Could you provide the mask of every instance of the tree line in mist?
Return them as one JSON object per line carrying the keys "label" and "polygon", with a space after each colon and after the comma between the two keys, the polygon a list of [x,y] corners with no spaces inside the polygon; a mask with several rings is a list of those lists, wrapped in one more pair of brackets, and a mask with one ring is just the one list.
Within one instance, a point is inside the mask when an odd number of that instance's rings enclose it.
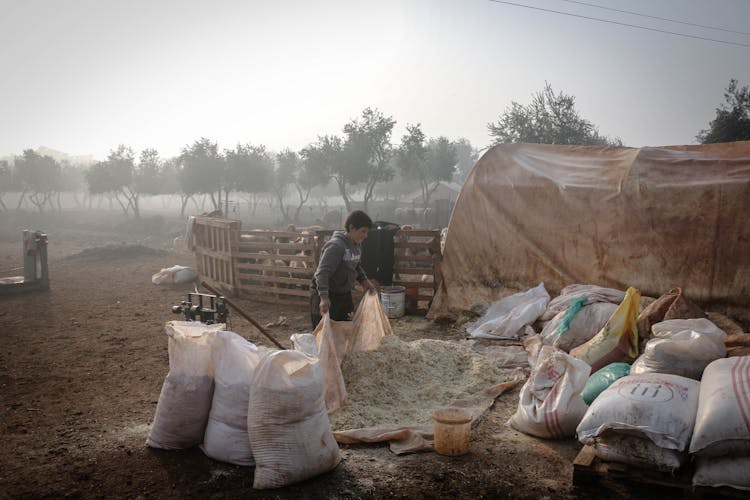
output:
{"label": "tree line in mist", "polygon": [[[452,140],[444,136],[427,137],[419,124],[409,124],[399,142],[393,145],[392,134],[396,120],[369,106],[359,116],[345,124],[340,135],[324,135],[300,150],[271,151],[262,144],[237,144],[234,148],[220,150],[218,144],[204,137],[185,146],[177,157],[162,158],[156,149],[144,149],[137,155],[132,148],[122,144],[111,151],[106,159],[84,168],[27,149],[10,161],[0,161],[0,210],[9,210],[2,195],[12,192],[20,193],[17,208],[30,204],[38,210],[60,209],[60,194],[66,192],[105,196],[117,202],[125,213],[140,217],[140,199],[144,196],[169,194],[181,196],[181,215],[188,202],[197,198],[208,199],[213,209],[228,213],[231,195],[245,197],[254,210],[262,194],[274,198],[284,222],[299,222],[300,211],[308,203],[313,189],[333,184],[348,212],[354,203],[366,209],[376,195],[378,186],[393,194],[404,194],[419,187],[423,206],[428,206],[433,192],[442,181],[463,180],[476,160],[477,151],[467,139]],[[555,92],[549,83],[543,90],[534,94],[529,105],[512,102],[496,122],[487,125],[492,144],[519,142],[578,145],[603,145],[622,146],[622,140],[600,134],[596,125],[578,115],[574,96]],[[695,138],[702,143],[727,142],[750,139],[750,90],[732,78],[724,94],[725,101],[716,110],[716,117]]]}

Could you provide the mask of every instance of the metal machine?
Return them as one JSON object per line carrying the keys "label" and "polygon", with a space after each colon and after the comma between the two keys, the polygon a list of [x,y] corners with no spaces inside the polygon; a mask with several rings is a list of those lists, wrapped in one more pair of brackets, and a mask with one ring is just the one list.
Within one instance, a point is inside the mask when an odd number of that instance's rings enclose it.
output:
{"label": "metal machine", "polygon": [[199,321],[207,324],[222,323],[226,323],[229,312],[225,298],[221,296],[214,295],[195,292],[189,292],[186,300],[177,305],[172,306],[172,312],[176,314],[184,313],[186,321]]}

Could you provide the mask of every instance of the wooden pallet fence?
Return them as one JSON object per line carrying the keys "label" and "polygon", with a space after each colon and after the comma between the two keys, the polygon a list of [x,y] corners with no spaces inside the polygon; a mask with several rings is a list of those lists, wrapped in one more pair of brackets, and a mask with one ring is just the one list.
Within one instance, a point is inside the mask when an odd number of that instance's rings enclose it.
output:
{"label": "wooden pallet fence", "polygon": [[235,257],[235,266],[239,292],[261,301],[297,305],[309,305],[309,288],[316,264],[314,237],[297,232],[282,231],[242,230],[239,234],[238,252]]}
{"label": "wooden pallet fence", "polygon": [[399,230],[394,237],[395,254],[394,277],[394,284],[403,286],[408,289],[416,288],[418,293],[416,299],[418,301],[431,301],[436,291],[438,278],[436,269],[442,258],[440,247],[440,230]]}
{"label": "wooden pallet fence", "polygon": [[234,264],[234,256],[237,251],[241,221],[201,216],[197,216],[192,228],[197,271],[203,279],[213,286],[221,289],[232,295],[237,295],[237,285]]}
{"label": "wooden pallet fence", "polygon": [[[193,228],[197,269],[203,279],[232,295],[251,297],[260,301],[304,306],[309,304],[309,289],[324,244],[333,234],[332,230],[315,231],[314,235],[308,232],[257,230],[241,230],[241,221],[199,216],[196,220]],[[418,289],[417,301],[431,301],[436,287],[436,268],[441,260],[440,247],[440,230],[402,230],[395,234],[395,255],[394,284]],[[355,297],[362,294],[355,288]]]}

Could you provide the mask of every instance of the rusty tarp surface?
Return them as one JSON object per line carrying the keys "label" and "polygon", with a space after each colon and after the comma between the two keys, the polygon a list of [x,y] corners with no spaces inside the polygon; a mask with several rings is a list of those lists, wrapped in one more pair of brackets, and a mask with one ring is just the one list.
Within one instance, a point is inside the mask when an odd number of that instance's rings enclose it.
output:
{"label": "rusty tarp surface", "polygon": [[517,290],[525,289],[542,282],[552,293],[571,283],[586,283],[621,289],[634,286],[644,294],[656,297],[678,285],[688,297],[700,303],[724,303],[748,309],[750,301],[750,141],[709,145],[636,148],[509,144],[494,147],[481,157],[468,177],[459,196],[450,221],[441,270],[442,278],[429,315],[433,318],[470,309],[474,304],[491,302]]}

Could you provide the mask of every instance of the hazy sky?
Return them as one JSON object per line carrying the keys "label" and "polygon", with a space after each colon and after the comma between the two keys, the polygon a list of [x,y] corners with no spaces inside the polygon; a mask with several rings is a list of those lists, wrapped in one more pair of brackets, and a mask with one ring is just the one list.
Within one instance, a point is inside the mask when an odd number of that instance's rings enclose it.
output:
{"label": "hazy sky", "polygon": [[[578,111],[607,135],[620,137],[629,146],[694,143],[694,136],[711,121],[730,77],[750,85],[750,48],[680,37],[502,4],[486,0],[257,1],[63,0],[0,0],[0,154],[19,154],[24,148],[46,146],[76,155],[91,154],[101,158],[122,142],[137,150],[155,146],[163,156],[177,155],[182,147],[202,136],[218,141],[222,149],[241,143],[266,144],[270,149],[301,148],[322,134],[341,133],[342,126],[370,105],[397,119],[393,143],[398,143],[407,123],[421,122],[427,136],[467,137],[476,146],[488,145],[487,122],[494,121],[513,100],[524,104],[549,81],[554,89],[576,96]],[[750,0],[587,0],[593,4],[750,33]],[[560,0],[514,0],[523,4],[750,45],[750,36],[710,30],[597,9]]]}

